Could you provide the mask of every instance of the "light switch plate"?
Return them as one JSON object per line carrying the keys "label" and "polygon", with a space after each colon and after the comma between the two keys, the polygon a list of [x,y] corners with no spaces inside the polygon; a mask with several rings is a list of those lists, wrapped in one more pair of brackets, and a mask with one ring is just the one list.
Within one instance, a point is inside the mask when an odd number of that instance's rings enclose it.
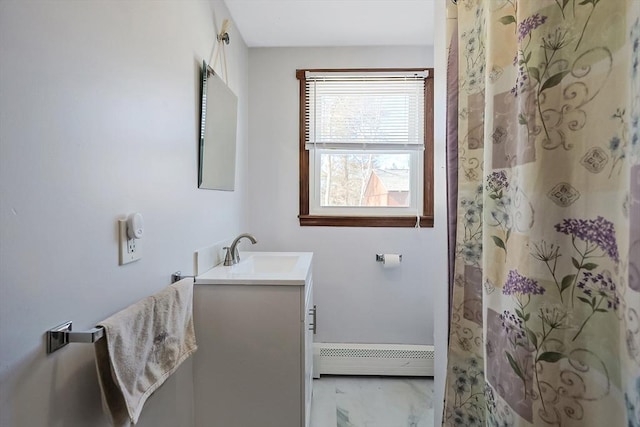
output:
{"label": "light switch plate", "polygon": [[126,219],[118,219],[119,229],[119,265],[127,264],[139,260],[141,257],[141,239],[129,239],[127,235],[127,223]]}

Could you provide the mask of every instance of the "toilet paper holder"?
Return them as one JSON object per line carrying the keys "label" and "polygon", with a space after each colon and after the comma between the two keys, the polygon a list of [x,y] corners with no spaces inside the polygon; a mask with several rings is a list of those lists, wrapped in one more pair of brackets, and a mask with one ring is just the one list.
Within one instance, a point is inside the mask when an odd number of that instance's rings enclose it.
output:
{"label": "toilet paper holder", "polygon": [[[385,262],[385,254],[376,254],[376,261],[379,262]],[[400,261],[402,260],[402,256],[400,253],[399,257]]]}

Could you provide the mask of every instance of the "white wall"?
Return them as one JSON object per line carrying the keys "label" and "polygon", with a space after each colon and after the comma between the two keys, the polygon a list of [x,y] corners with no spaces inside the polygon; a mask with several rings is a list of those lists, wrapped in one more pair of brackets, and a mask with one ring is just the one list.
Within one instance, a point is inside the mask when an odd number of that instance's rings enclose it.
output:
{"label": "white wall", "polygon": [[[107,425],[102,413],[92,345],[73,344],[49,356],[45,354],[44,331],[69,319],[77,330],[86,329],[124,307],[168,285],[172,271],[193,272],[193,251],[246,230],[248,142],[247,68],[249,51],[233,27],[230,31],[231,45],[226,47],[231,88],[239,95],[238,162],[235,192],[197,190],[197,149],[199,129],[199,68],[203,59],[209,60],[217,29],[228,13],[222,1],[0,1],[0,6],[0,425],[4,427],[63,426],[79,427]],[[193,422],[191,365],[188,361],[149,401],[138,426],[191,426]],[[142,212],[146,226],[141,261],[118,267],[116,220],[133,211]]]}
{"label": "white wall", "polygon": [[[253,48],[249,50],[250,128],[249,132],[250,204],[250,229],[260,241],[262,250],[314,251],[315,302],[318,307],[318,334],[315,342],[339,342],[433,344],[433,295],[436,287],[446,285],[446,244],[445,195],[443,158],[436,158],[435,167],[435,227],[430,229],[394,228],[364,228],[300,227],[298,221],[298,154],[299,92],[294,70],[301,68],[426,67],[433,66],[433,47],[292,48]],[[402,253],[402,265],[396,270],[383,270],[375,260],[375,253]],[[443,148],[436,146],[436,155],[443,156]]]}

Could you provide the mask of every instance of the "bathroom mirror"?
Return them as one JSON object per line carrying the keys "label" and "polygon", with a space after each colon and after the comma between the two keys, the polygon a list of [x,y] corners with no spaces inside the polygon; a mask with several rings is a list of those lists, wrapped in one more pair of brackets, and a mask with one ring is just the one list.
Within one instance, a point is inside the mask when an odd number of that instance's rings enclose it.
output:
{"label": "bathroom mirror", "polygon": [[237,97],[220,77],[203,61],[202,69],[201,92],[202,103],[201,108],[198,184],[198,188],[233,191],[235,183],[236,143],[237,111]]}

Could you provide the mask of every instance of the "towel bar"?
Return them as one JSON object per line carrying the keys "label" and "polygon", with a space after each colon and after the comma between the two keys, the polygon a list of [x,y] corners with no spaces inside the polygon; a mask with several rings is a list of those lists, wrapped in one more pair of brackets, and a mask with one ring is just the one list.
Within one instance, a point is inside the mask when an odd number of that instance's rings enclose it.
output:
{"label": "towel bar", "polygon": [[93,343],[104,337],[104,328],[100,327],[93,328],[87,331],[72,331],[72,322],[68,321],[47,331],[47,354],[52,353],[67,345],[69,343]]}
{"label": "towel bar", "polygon": [[183,276],[181,273],[181,271],[175,271],[171,276],[171,283],[175,283],[183,279],[188,278],[193,278],[195,283],[195,276]]}
{"label": "towel bar", "polygon": [[[96,327],[86,331],[72,331],[72,321],[67,321],[51,329],[46,332],[47,354],[53,353],[63,347],[70,343],[93,343],[104,337],[104,327]],[[175,283],[185,278],[196,278],[193,276],[182,276],[180,271],[177,271],[171,275],[171,283]]]}

